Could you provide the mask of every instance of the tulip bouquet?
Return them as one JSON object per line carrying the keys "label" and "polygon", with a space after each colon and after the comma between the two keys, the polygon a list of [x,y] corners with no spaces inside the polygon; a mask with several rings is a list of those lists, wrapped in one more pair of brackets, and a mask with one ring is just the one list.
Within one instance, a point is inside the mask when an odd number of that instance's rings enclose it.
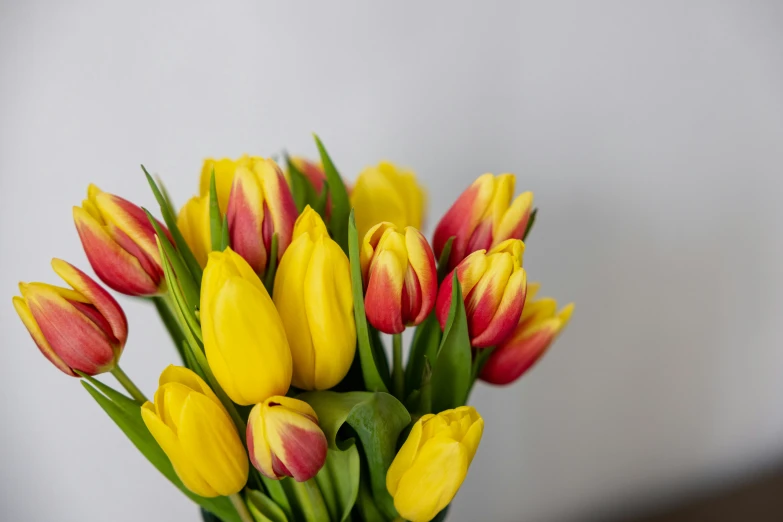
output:
{"label": "tulip bouquet", "polygon": [[[204,520],[230,522],[441,520],[463,481],[482,437],[483,419],[467,402],[475,380],[504,385],[516,380],[540,358],[569,320],[574,305],[558,310],[554,299],[535,297],[539,285],[528,284],[523,262],[524,241],[536,216],[531,192],[514,197],[515,176],[484,174],[468,187],[437,225],[431,247],[421,232],[426,196],[412,173],[385,162],[363,171],[349,191],[321,142],[316,136],[321,164],[285,157],[286,172],[270,159],[244,156],[238,160],[207,160],[202,171],[200,192],[177,212],[162,184],[144,171],[160,208],[161,222],[145,209],[91,185],[82,206],[73,207],[74,222],[89,262],[99,280],[116,292],[152,301],[169,333],[180,363],[163,369],[156,392],[148,398],[121,369],[119,361],[129,335],[126,315],[110,293],[83,271],[57,258],[51,265],[68,287],[37,283],[22,284],[13,305],[41,352],[62,372],[75,377],[152,465],[201,508]],[[109,372],[126,391],[120,392],[95,376]],[[404,365],[402,333],[415,327]]]}

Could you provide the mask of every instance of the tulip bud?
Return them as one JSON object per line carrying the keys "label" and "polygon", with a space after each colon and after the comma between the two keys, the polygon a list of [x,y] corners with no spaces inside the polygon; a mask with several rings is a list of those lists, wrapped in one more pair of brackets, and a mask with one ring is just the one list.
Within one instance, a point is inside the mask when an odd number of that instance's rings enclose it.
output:
{"label": "tulip bud", "polygon": [[200,313],[204,345],[208,363],[220,385],[234,402],[244,405],[259,403],[271,396],[285,394],[290,386],[292,371],[292,359],[282,322],[273,302],[259,278],[243,258],[229,248],[222,252],[211,252],[202,279]]}
{"label": "tulip bud", "polygon": [[327,440],[318,423],[317,415],[310,405],[303,401],[283,396],[274,396],[255,406],[250,412],[247,428],[247,444],[251,462],[264,476],[276,480],[288,476],[299,482],[304,482],[314,477],[323,466],[327,455]]}
{"label": "tulip bud", "polygon": [[356,333],[349,263],[347,256],[329,236],[326,227],[318,214],[308,206],[298,218],[294,227],[293,238],[278,267],[273,292],[273,299],[284,325],[293,358],[293,386],[308,390],[327,390],[339,383],[349,370],[354,357],[356,342]]}
{"label": "tulip bud", "polygon": [[[506,339],[518,323],[524,305],[526,288],[526,272],[522,267],[523,241],[516,239],[512,239],[499,244],[487,253],[483,250],[475,251],[467,257],[455,268],[463,296],[472,346],[482,348],[496,345]],[[436,303],[436,314],[442,328],[445,328],[451,304],[453,270],[441,285]]]}
{"label": "tulip bud", "polygon": [[209,196],[196,196],[192,198],[182,207],[177,218],[177,226],[186,242],[200,266],[204,268],[207,263],[208,256],[212,249],[210,225]]}
{"label": "tulip bud", "polygon": [[127,338],[128,326],[124,312],[110,294],[83,272],[62,260],[52,259],[52,268],[72,289],[63,288],[43,283],[19,283],[22,297],[16,296],[12,299],[14,307],[38,347],[45,357],[63,372],[75,377],[74,369],[89,375],[94,375],[113,370],[118,362]]}
{"label": "tulip bud", "polygon": [[381,162],[378,166],[366,168],[358,177],[350,196],[351,203],[355,211],[356,226],[360,238],[364,237],[371,227],[384,221],[393,223],[400,229],[410,226],[421,230],[425,211],[426,196],[423,188],[419,185],[413,172],[401,169],[389,162]]}
{"label": "tulip bud", "polygon": [[526,192],[518,196],[512,202],[515,180],[514,174],[503,174],[496,176],[484,173],[468,189],[463,192],[439,222],[434,233],[433,244],[435,255],[439,258],[449,238],[455,237],[449,259],[449,268],[453,268],[469,254],[478,250],[488,250],[508,239],[523,239],[531,213],[533,201],[533,192]]}
{"label": "tulip bud", "polygon": [[539,288],[539,284],[530,284],[523,311],[518,324],[509,338],[502,342],[490,355],[481,372],[480,377],[484,381],[499,385],[509,384],[519,378],[539,360],[568,323],[573,312],[574,304],[570,303],[558,312],[556,300],[549,298],[533,300]]}
{"label": "tulip bud", "polygon": [[[155,237],[156,233],[143,210],[137,206],[118,196],[103,192],[92,184],[88,188],[88,199],[84,200],[81,207],[73,207],[73,217],[85,252],[94,271],[103,282],[114,290],[128,295],[143,296],[155,295],[160,292],[165,283],[160,257]],[[169,233],[162,224],[160,228]]]}
{"label": "tulip bud", "polygon": [[483,419],[472,406],[462,406],[455,409],[444,411],[436,415],[428,414],[421,417],[414,425],[407,439],[395,457],[386,475],[386,486],[394,501],[394,505],[401,517],[412,522],[429,522],[452,501],[465,478],[481,439],[483,431]]}
{"label": "tulip bud", "polygon": [[275,162],[271,160],[257,158],[237,166],[228,206],[227,215],[230,243],[233,249],[247,261],[257,274],[263,274],[267,266],[267,258],[271,253],[271,246],[273,235],[278,234],[277,260],[281,259],[290,242],[294,223],[297,217],[297,210],[289,188],[281,171]]}
{"label": "tulip bud", "polygon": [[154,396],[154,404],[147,402],[141,408],[142,418],[148,430],[168,457],[181,482],[192,492],[203,497],[227,496],[238,492],[246,485],[249,469],[248,459],[236,428],[224,407],[209,386],[196,374],[187,368],[170,365],[162,373],[159,380],[159,387]]}
{"label": "tulip bud", "polygon": [[228,203],[237,167],[246,164],[252,160],[257,159],[243,154],[239,159],[233,160],[228,158],[216,159],[209,158],[204,161],[201,172],[200,181],[200,196],[209,196],[210,190],[212,174],[214,170],[216,188],[221,215],[225,215],[228,207]]}
{"label": "tulip bud", "polygon": [[366,290],[365,307],[368,320],[376,328],[385,333],[392,334],[401,333],[406,326],[418,325],[425,319],[434,306],[437,293],[437,276],[434,257],[431,248],[420,232],[412,227],[406,227],[403,234],[393,224],[385,222],[373,226],[364,238],[360,256],[362,271]]}

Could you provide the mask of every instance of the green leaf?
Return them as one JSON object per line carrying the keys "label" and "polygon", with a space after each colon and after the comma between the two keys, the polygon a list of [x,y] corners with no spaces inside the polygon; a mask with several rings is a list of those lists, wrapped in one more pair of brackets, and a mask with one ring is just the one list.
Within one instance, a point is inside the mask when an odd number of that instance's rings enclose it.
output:
{"label": "green leaf", "polygon": [[292,507],[284,489],[280,481],[267,478],[266,476],[259,474],[263,485],[271,498],[281,509],[289,520],[293,521],[294,520]]}
{"label": "green leaf", "polygon": [[358,450],[354,444],[350,444],[346,450],[328,449],[326,462],[315,478],[322,492],[329,514],[330,521],[343,522],[348,518],[357,498],[360,478],[360,459]]}
{"label": "green leaf", "polygon": [[358,236],[353,211],[351,211],[349,221],[349,252],[352,288],[354,304],[354,311],[360,360],[365,386],[369,391],[389,391],[379,372],[369,334],[368,325],[365,313],[362,276],[360,262]]}
{"label": "green leaf", "polygon": [[367,462],[369,472],[372,494],[378,507],[385,516],[392,518],[397,517],[392,498],[387,491],[385,482],[386,473],[396,453],[398,439],[401,432],[410,422],[410,415],[403,405],[389,393],[355,392],[340,393],[328,391],[306,393],[297,397],[311,405],[317,414],[320,425],[332,448],[341,449],[341,445],[346,448],[351,441],[337,441],[337,435],[344,424],[348,424],[357,435]]}
{"label": "green leaf", "polygon": [[200,292],[199,287],[188,270],[184,260],[180,254],[173,246],[169,240],[167,235],[163,232],[154,216],[145,208],[141,208],[146,214],[156,233],[159,245],[161,257],[166,257],[170,262],[174,277],[172,281],[167,281],[168,285],[168,289],[171,293],[178,283],[178,287],[182,292],[187,308],[192,315],[199,305],[199,297]]}
{"label": "green leaf", "polygon": [[537,214],[537,208],[534,208],[532,211],[527,223],[525,231],[523,235],[522,240],[525,241],[535,222]]}
{"label": "green leaf", "polygon": [[273,296],[273,289],[277,266],[278,251],[279,247],[278,243],[279,241],[278,234],[275,232],[272,237],[268,259],[266,272],[264,277],[263,282],[270,296]]}
{"label": "green leaf", "polygon": [[247,490],[245,497],[248,507],[256,522],[288,522],[288,518],[281,508],[271,499],[262,492],[254,490]]}
{"label": "green leaf", "polygon": [[435,413],[460,406],[465,404],[471,383],[471,367],[472,355],[466,315],[461,288],[455,271],[452,280],[452,297],[449,315],[437,357],[433,365],[432,382],[432,408]]}
{"label": "green leaf", "polygon": [[369,324],[368,325],[368,329],[371,342],[373,349],[373,359],[380,374],[385,384],[388,386],[391,380],[391,373],[388,359],[381,336],[379,331]]}
{"label": "green leaf", "polygon": [[200,266],[178,227],[176,221],[176,212],[164,188],[161,190],[155,181],[142,164],[141,167],[143,171],[158,203],[160,207],[163,218],[176,246],[177,251],[181,253],[190,274],[197,286],[200,286],[202,275],[202,270]]}
{"label": "green leaf", "polygon": [[322,188],[321,192],[317,197],[312,206],[315,211],[326,221],[327,219],[327,204],[329,196],[329,186],[328,181],[325,181]]}
{"label": "green leaf", "polygon": [[303,482],[298,482],[291,478],[285,478],[280,481],[290,498],[297,499],[293,506],[295,514],[294,520],[302,520],[305,522],[320,522],[329,520],[329,514],[323,497],[319,487],[314,479]]}
{"label": "green leaf", "polygon": [[329,222],[329,227],[334,239],[347,254],[348,250],[348,220],[351,209],[350,203],[347,191],[341,177],[319,137],[314,134],[314,138],[319,152],[324,171],[326,176],[332,203],[331,214]]}
{"label": "green leaf", "polygon": [[216,515],[224,522],[242,522],[228,497],[206,498],[195,495],[187,489],[177,476],[168,458],[147,429],[142,419],[140,406],[136,402],[97,380],[98,379],[84,377],[90,382],[81,381],[82,385],[86,390],[123,432],[139,451],[170,481],[186,495],[203,508]]}
{"label": "green leaf", "polygon": [[222,240],[223,220],[222,220],[216,186],[214,167],[211,173],[209,199],[210,231],[211,243],[212,247],[212,251],[222,251]]}
{"label": "green leaf", "polygon": [[197,300],[195,304],[188,301],[188,299],[198,299],[198,297],[191,296],[187,296],[182,292],[183,287],[179,283],[170,255],[171,249],[166,249],[164,241],[158,236],[156,239],[167,288],[168,288],[168,296],[165,298],[173,300],[172,307],[180,324],[181,330],[186,337],[186,339],[195,335],[199,342],[203,340],[201,328],[195,316],[195,308],[199,302]]}
{"label": "green leaf", "polygon": [[299,215],[309,205],[315,209],[314,205],[318,198],[316,191],[307,177],[298,169],[289,156],[285,153],[285,159],[291,184],[292,195]]}
{"label": "green leaf", "polygon": [[449,270],[449,260],[451,253],[452,246],[456,236],[452,236],[446,242],[439,258],[437,266],[438,281],[440,284],[448,274]]}
{"label": "green leaf", "polygon": [[425,366],[425,360],[434,361],[437,357],[438,348],[440,344],[442,335],[441,329],[434,310],[416,329],[411,345],[410,353],[406,369],[406,390],[413,390],[418,389],[421,384],[422,373]]}
{"label": "green leaf", "polygon": [[356,508],[359,514],[360,518],[363,522],[387,522],[387,518],[383,516],[376,505],[371,493],[366,483],[366,480],[361,480],[360,489],[356,504]]}
{"label": "green leaf", "polygon": [[230,245],[229,231],[227,219],[227,216],[224,216],[222,221],[221,234],[221,251],[225,251]]}

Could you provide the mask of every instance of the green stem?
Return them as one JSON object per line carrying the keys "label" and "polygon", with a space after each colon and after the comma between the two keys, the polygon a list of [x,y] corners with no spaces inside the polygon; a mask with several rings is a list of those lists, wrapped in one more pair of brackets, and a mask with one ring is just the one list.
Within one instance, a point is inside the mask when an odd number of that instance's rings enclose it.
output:
{"label": "green stem", "polygon": [[404,400],[404,370],[402,360],[402,333],[392,335],[393,343],[393,369],[392,382],[394,395],[400,400]]}
{"label": "green stem", "polygon": [[136,401],[141,404],[149,401],[140,390],[120,367],[117,365],[111,371],[111,373]]}
{"label": "green stem", "polygon": [[237,511],[242,522],[255,522],[247,507],[244,500],[236,493],[229,496],[229,498]]}
{"label": "green stem", "polygon": [[183,361],[185,361],[185,355],[182,348],[182,343],[185,338],[184,334],[177,318],[176,313],[173,308],[174,304],[168,291],[165,294],[152,297],[153,302],[159,315]]}

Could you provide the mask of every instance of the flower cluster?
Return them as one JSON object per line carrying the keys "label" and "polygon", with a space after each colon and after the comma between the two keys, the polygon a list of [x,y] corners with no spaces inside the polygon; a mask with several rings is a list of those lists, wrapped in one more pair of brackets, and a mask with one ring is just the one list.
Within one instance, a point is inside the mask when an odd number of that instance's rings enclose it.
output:
{"label": "flower cluster", "polygon": [[[426,195],[413,173],[385,161],[361,172],[351,188],[346,185],[319,139],[320,163],[286,156],[285,172],[274,160],[258,157],[204,161],[199,193],[176,212],[164,188],[146,174],[161,211],[161,220],[131,202],[90,185],[86,198],[72,213],[88,261],[100,281],[119,293],[153,301],[174,343],[180,362],[163,370],[151,401],[120,368],[119,361],[128,338],[128,322],[119,304],[96,280],[64,261],[53,259],[52,268],[71,288],[24,282],[12,303],[41,352],[62,372],[82,379],[82,385],[157,469],[205,510],[224,522],[275,520],[409,520],[415,522],[441,519],[463,482],[480,443],[484,421],[475,409],[466,405],[473,383],[510,384],[531,368],[568,323],[574,304],[559,310],[554,299],[537,297],[538,284],[528,284],[523,258],[525,238],[536,216],[530,191],[514,197],[515,176],[482,174],[456,201],[436,226],[432,246],[420,230],[425,217]],[[115,376],[130,398],[94,377],[107,372]],[[407,363],[403,365],[402,332],[415,327]],[[383,334],[390,335],[392,362],[388,360]]]}

